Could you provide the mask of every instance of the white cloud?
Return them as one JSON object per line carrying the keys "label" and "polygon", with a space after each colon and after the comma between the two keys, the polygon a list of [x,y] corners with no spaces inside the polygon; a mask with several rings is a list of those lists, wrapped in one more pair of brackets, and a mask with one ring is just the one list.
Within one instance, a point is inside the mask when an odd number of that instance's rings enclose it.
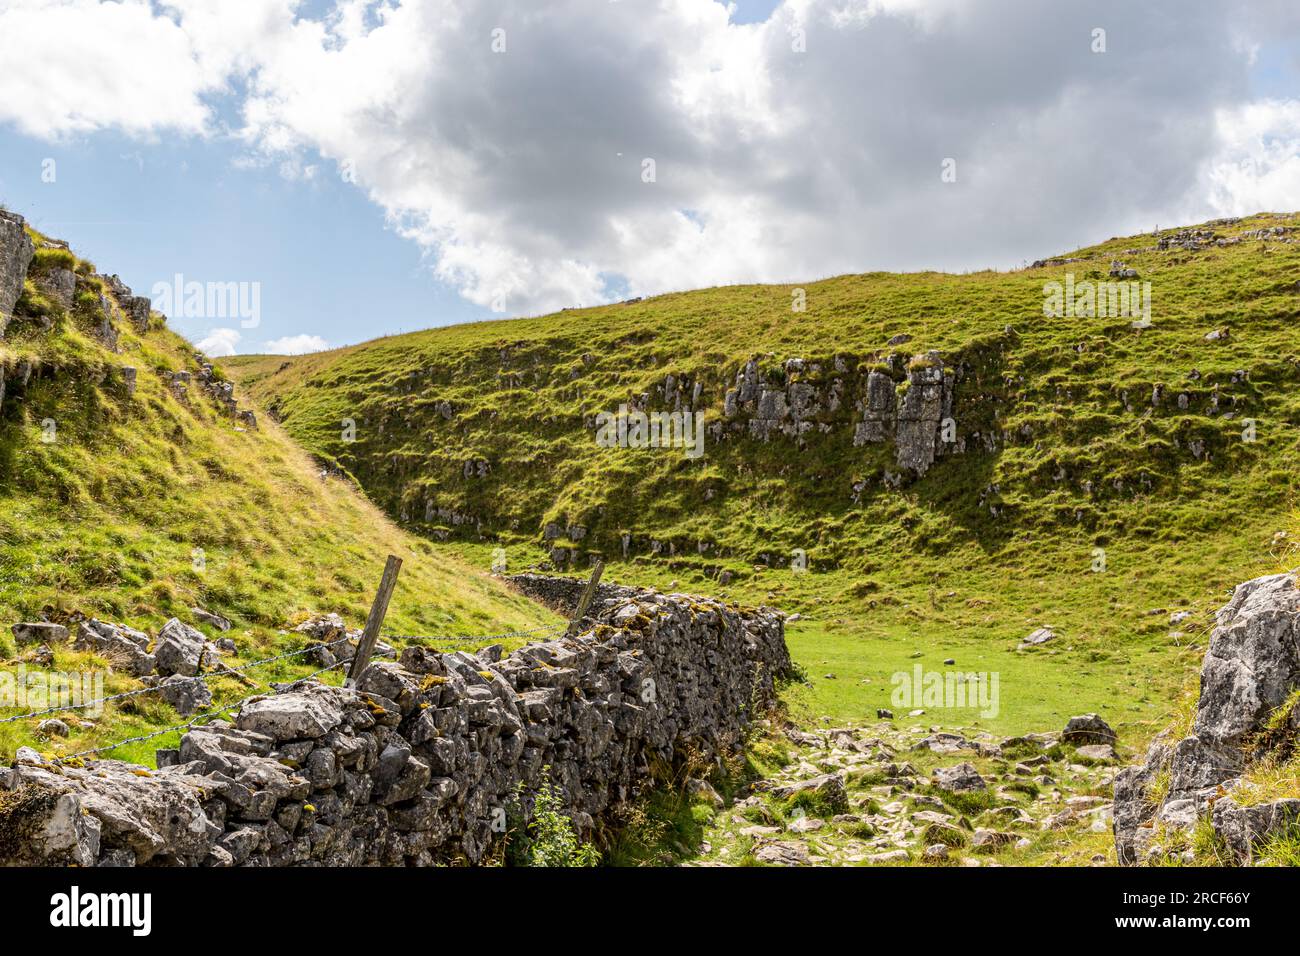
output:
{"label": "white cloud", "polygon": [[279,338],[266,342],[263,348],[264,352],[270,354],[297,355],[329,349],[329,343],[319,335],[301,334]]}
{"label": "white cloud", "polygon": [[1232,109],[1221,110],[1216,117],[1220,151],[1205,167],[1205,196],[1220,215],[1241,215],[1259,211],[1294,211],[1300,201],[1300,99],[1260,101]]}
{"label": "white cloud", "polygon": [[[424,247],[435,275],[476,303],[527,313],[601,301],[616,287],[636,295],[719,283],[793,280],[861,270],[1005,266],[1150,225],[1295,204],[1300,163],[1300,115],[1293,101],[1251,101],[1248,78],[1261,48],[1300,34],[1300,15],[1285,1],[1259,0],[1243,12],[1214,0],[1098,0],[1085,6],[1032,0],[786,0],[765,23],[735,25],[713,0],[601,3],[584,0],[345,0],[321,20],[295,19],[293,0],[169,0],[154,18],[141,0],[99,6],[87,0],[10,0],[0,18],[0,118],[41,136],[116,126],[133,133],[210,130],[213,94],[239,95],[250,163],[278,169],[287,180],[320,178],[345,165],[396,231]],[[1092,30],[1107,28],[1107,53],[1092,53]],[[940,182],[940,162],[957,160],[957,182]],[[641,181],[644,158],[656,160],[656,182]],[[506,53],[492,52],[492,34],[505,29]]]}
{"label": "white cloud", "polygon": [[198,349],[211,357],[217,358],[231,356],[237,354],[237,347],[242,338],[241,333],[235,328],[215,328],[209,330],[197,344]]}
{"label": "white cloud", "polygon": [[45,138],[116,128],[137,136],[166,129],[188,134],[200,133],[207,125],[211,114],[202,97],[219,86],[219,80],[202,67],[189,36],[171,20],[155,15],[148,2],[99,3],[92,0],[6,0],[0,9],[0,120],[13,123],[23,132]]}

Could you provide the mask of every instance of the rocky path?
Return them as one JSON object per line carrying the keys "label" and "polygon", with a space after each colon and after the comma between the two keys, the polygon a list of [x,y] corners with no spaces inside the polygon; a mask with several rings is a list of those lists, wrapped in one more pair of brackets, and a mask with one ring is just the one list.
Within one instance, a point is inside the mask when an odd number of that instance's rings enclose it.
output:
{"label": "rocky path", "polygon": [[695,865],[1109,865],[1115,862],[1111,839],[1111,784],[1115,771],[1114,734],[1099,717],[1073,718],[1065,731],[1002,739],[983,732],[967,735],[909,722],[901,726],[892,720],[806,732],[787,726],[754,745],[756,760],[782,764],[729,806],[711,790],[702,791],[718,808]]}

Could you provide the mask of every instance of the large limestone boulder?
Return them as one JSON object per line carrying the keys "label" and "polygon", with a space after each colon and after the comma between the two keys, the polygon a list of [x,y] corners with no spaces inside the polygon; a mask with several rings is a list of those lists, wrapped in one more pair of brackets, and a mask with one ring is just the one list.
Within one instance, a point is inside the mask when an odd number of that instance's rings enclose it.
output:
{"label": "large limestone boulder", "polygon": [[201,664],[208,666],[219,657],[219,652],[200,631],[172,617],[161,629],[154,651],[159,674],[193,676],[199,672]]}
{"label": "large limestone boulder", "polygon": [[25,230],[25,219],[0,208],[0,339],[3,335],[17,301],[21,295],[28,268],[35,252],[34,245]]}
{"label": "large limestone boulder", "polygon": [[79,623],[74,648],[96,652],[107,659],[111,666],[137,677],[152,673],[156,666],[156,657],[148,651],[150,640],[147,634],[122,625],[91,619]]}
{"label": "large limestone boulder", "polygon": [[[1161,831],[1188,830],[1207,816],[1241,860],[1249,858],[1251,846],[1267,835],[1269,823],[1289,818],[1289,808],[1249,809],[1240,806],[1245,800],[1223,803],[1241,783],[1241,776],[1254,762],[1269,756],[1267,723],[1300,685],[1300,596],[1295,572],[1260,577],[1236,587],[1230,601],[1218,612],[1201,673],[1201,693],[1191,734],[1177,741],[1164,734],[1153,742],[1142,765],[1122,770],[1115,779],[1114,831],[1119,861],[1128,864],[1143,862],[1157,851]],[[1158,780],[1162,791],[1155,800],[1151,791]]]}

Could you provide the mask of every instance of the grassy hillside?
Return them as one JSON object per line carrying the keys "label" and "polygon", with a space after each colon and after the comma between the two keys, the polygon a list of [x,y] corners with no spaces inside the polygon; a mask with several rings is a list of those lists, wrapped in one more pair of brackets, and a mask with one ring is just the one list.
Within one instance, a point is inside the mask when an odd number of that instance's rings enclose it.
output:
{"label": "grassy hillside", "polygon": [[[321,468],[257,407],[258,428],[233,419],[192,380],[183,398],[170,385],[169,374],[185,370],[197,378],[202,358],[155,315],[143,334],[126,321],[92,266],[32,233],[39,250],[0,353],[8,389],[0,413],[0,665],[15,674],[19,661],[8,624],[43,618],[68,623],[75,612],[152,631],[172,615],[191,622],[190,606],[198,605],[232,619],[239,663],[303,644],[303,638],[283,631],[310,612],[339,612],[352,627],[362,626],[389,552],[405,562],[385,626],[387,633],[433,635],[493,634],[548,623],[553,616],[426,540],[399,529],[345,480],[321,477]],[[179,722],[174,711],[150,696],[110,708],[92,729],[73,724],[72,738],[37,746],[72,751]],[[80,277],[79,294],[69,310],[43,289],[48,269],[72,267]],[[0,757],[33,740],[34,720],[0,726]],[[56,646],[54,670],[102,669],[104,660]],[[118,336],[116,352],[97,334],[101,293],[108,299]],[[252,675],[262,682],[311,670],[302,658]],[[164,739],[115,751],[114,756],[147,760]],[[109,693],[138,686],[134,679],[113,673],[106,688]],[[128,393],[122,368],[136,368],[135,394]],[[250,691],[230,680],[224,690],[234,699]],[[19,710],[0,708],[0,718]]]}
{"label": "grassy hillside", "polygon": [[[593,553],[617,560],[612,575],[768,600],[806,617],[791,629],[792,644],[811,681],[791,701],[807,718],[852,719],[890,705],[890,676],[917,663],[1000,672],[1003,701],[998,717],[979,719],[970,711],[930,715],[934,722],[1043,730],[1082,710],[1101,710],[1134,743],[1160,726],[1198,658],[1211,613],[1237,581],[1294,560],[1288,538],[1300,452],[1300,247],[1295,216],[1265,215],[1107,242],[1013,273],[856,275],[793,286],[730,286],[542,317],[441,328],[305,357],[243,357],[226,366],[308,448],[352,476],[392,517],[426,538],[451,541],[482,568],[502,546],[517,566],[555,553],[582,568]],[[677,395],[692,396],[708,422],[723,422],[727,392],[751,358],[769,387],[805,382],[822,395],[835,388],[844,398],[799,439],[776,433],[767,441],[729,430],[694,461],[677,449],[603,448],[595,442],[594,417],[643,396],[647,410],[670,410]],[[966,451],[943,457],[920,479],[898,481],[892,446],[852,443],[870,371],[883,372],[902,394],[913,358],[934,350],[956,375],[953,414]],[[1128,317],[1047,318],[1044,283],[1107,279],[1114,259],[1151,284],[1151,326],[1138,330]],[[1016,651],[1017,641],[1041,624],[1057,628],[1059,640],[1036,651]],[[1173,629],[1168,612],[1186,608],[1194,615]],[[807,554],[807,573],[789,567],[796,552]]]}

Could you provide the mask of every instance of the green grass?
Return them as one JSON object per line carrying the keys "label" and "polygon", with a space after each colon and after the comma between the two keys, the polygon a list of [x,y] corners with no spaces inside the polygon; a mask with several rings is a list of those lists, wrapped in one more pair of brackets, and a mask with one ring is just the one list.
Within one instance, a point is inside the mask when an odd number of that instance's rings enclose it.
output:
{"label": "green grass", "polygon": [[[232,619],[239,662],[264,657],[305,643],[284,630],[315,612],[338,612],[355,628],[364,623],[388,553],[404,561],[384,632],[403,635],[488,635],[549,623],[556,617],[438,545],[399,528],[347,481],[320,478],[318,465],[260,408],[258,430],[241,430],[192,381],[187,402],[176,399],[162,376],[169,370],[199,370],[193,347],[156,320],[142,336],[118,315],[119,353],[109,352],[93,335],[89,310],[98,297],[82,295],[69,313],[54,306],[54,327],[46,332],[21,302],[0,351],[8,387],[0,425],[0,662],[17,652],[7,624],[43,617],[65,622],[75,612],[151,630],[173,615],[190,621],[188,608],[198,604]],[[75,725],[73,737],[53,743],[34,740],[35,720],[0,726],[0,757],[27,743],[68,753],[180,722],[171,709],[147,696],[132,707],[112,705],[91,729]],[[56,646],[55,671],[103,668],[107,662]],[[300,675],[312,669],[301,660],[253,674],[260,683]],[[112,755],[151,763],[153,751],[175,737],[122,747]],[[42,250],[40,262],[86,270],[64,250]],[[113,673],[104,688],[108,694],[138,686],[134,680]],[[121,386],[121,366],[138,369],[134,397]],[[252,692],[231,681],[217,701],[235,700]],[[20,386],[18,368],[32,368],[26,388]],[[1,718],[21,708],[0,708]]]}
{"label": "green grass", "polygon": [[[280,416],[291,436],[356,477],[371,497],[407,528],[436,540],[450,539],[466,560],[485,568],[500,545],[515,568],[544,558],[546,524],[559,525],[559,545],[616,560],[610,576],[776,604],[807,619],[790,628],[790,644],[811,683],[788,697],[799,719],[841,721],[889,707],[890,676],[915,664],[1000,673],[999,715],[929,711],[925,721],[1005,732],[1058,729],[1073,712],[1100,711],[1136,746],[1173,714],[1186,677],[1198,664],[1213,613],[1235,583],[1296,560],[1293,543],[1275,535],[1293,526],[1295,475],[1300,465],[1300,363],[1293,331],[1300,314],[1300,246],[1250,241],[1195,251],[1124,251],[1156,243],[1145,236],[1111,240],[1079,252],[1084,262],[1005,273],[858,275],[806,283],[808,311],[792,313],[790,286],[729,286],[541,317],[439,328],[299,358],[239,357],[224,366]],[[791,439],[714,441],[698,462],[677,453],[598,448],[584,420],[647,392],[654,411],[667,375],[699,385],[706,420],[717,420],[740,365],[755,357],[771,383],[786,380],[785,358],[822,363],[795,375],[811,381],[843,380],[846,401],[800,448]],[[870,368],[900,368],[932,348],[967,371],[954,409],[959,433],[997,432],[998,447],[942,458],[924,478],[894,490],[880,480],[893,463],[889,446],[852,447],[853,403]],[[1124,319],[1044,319],[1044,282],[1102,277],[1117,257],[1153,286],[1153,327],[1139,333]],[[1018,640],[1044,623],[1056,627],[1061,639],[1036,651],[1016,652]],[[1226,237],[1295,218],[1264,214],[1218,230]],[[1171,635],[1166,613],[1182,607],[1196,612]],[[788,569],[794,548],[807,552],[809,573]],[[465,462],[483,460],[491,470],[465,478]],[[1241,440],[1245,417],[1256,420],[1256,442]],[[1227,342],[1206,342],[1207,331],[1230,327]],[[343,420],[356,422],[356,442],[343,441]],[[1203,441],[1210,457],[1196,459],[1187,448]],[[630,561],[621,561],[622,535],[631,536]],[[1149,399],[1158,384],[1166,399],[1154,410]],[[1105,571],[1094,572],[1097,548],[1105,551]],[[913,336],[904,346],[885,344],[901,332]],[[574,542],[567,529],[581,525],[588,533]]]}

